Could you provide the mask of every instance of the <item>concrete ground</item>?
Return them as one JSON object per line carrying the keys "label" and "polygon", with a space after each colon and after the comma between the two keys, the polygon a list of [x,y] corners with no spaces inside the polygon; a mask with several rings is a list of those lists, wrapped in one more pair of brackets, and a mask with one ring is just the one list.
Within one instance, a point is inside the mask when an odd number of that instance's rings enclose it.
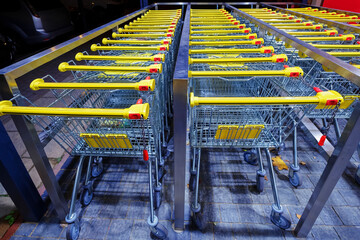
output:
{"label": "concrete ground", "polygon": [[[269,216],[273,199],[269,181],[265,181],[265,191],[260,194],[256,192],[255,173],[258,167],[247,164],[243,159],[243,154],[235,149],[206,149],[202,150],[200,198],[207,227],[203,232],[198,231],[191,223],[189,203],[194,199],[192,194],[186,187],[186,206],[185,210],[186,228],[184,232],[177,234],[172,230],[173,210],[173,159],[168,159],[166,166],[168,172],[164,178],[163,201],[161,206],[157,213],[161,224],[168,229],[168,239],[294,239],[293,230],[326,164],[325,160],[316,148],[315,143],[299,130],[299,159],[302,163],[300,173],[303,183],[301,187],[295,188],[291,186],[288,180],[286,170],[276,170],[276,178],[281,202],[284,208],[284,214],[292,223],[291,229],[284,231],[274,226],[270,221]],[[95,182],[95,196],[92,202],[88,207],[81,209],[78,203],[78,211],[80,215],[81,228],[80,239],[150,239],[149,232],[146,222],[149,212],[147,168],[144,162],[138,159],[116,158],[104,159],[105,171]],[[360,232],[360,186],[354,180],[353,176],[357,166],[360,162],[356,152],[351,160],[351,164],[343,175],[321,213],[307,239],[356,239]],[[22,224],[11,239],[15,240],[50,239],[66,239],[66,225],[59,224],[52,210],[50,210],[39,223],[26,222]],[[69,200],[76,162],[75,161],[60,171],[64,176],[61,185]],[[292,160],[292,141],[287,141],[285,150],[281,153],[281,157],[288,166]],[[342,128],[345,122],[341,122]]]}

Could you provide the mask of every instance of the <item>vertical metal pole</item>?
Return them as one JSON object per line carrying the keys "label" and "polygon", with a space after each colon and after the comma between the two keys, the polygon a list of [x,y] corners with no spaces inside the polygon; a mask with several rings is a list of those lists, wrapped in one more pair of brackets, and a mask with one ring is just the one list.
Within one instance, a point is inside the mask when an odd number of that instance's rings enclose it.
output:
{"label": "vertical metal pole", "polygon": [[0,153],[1,151],[0,160],[0,181],[16,206],[25,221],[39,221],[45,212],[46,211],[46,207],[30,177],[7,133],[1,122],[0,123]]}
{"label": "vertical metal pole", "polygon": [[360,103],[356,103],[354,110],[337,144],[332,155],[329,159],[325,168],[302,215],[295,229],[295,234],[299,237],[306,237],[310,231],[321,211],[333,190],[338,181],[342,175],[349,162],[349,161],[357,147],[360,140]]}
{"label": "vertical metal pole", "polygon": [[[48,193],[53,205],[56,212],[60,220],[64,220],[66,215],[68,211],[67,204],[65,198],[57,181],[55,175],[47,157],[41,142],[34,127],[32,123],[31,123],[22,116],[14,115],[13,114],[12,118],[17,129],[22,139],[38,173]],[[13,91],[18,91],[16,88],[16,83],[14,79],[6,79],[4,75],[0,75],[0,95],[2,99],[7,100],[11,99],[14,96],[10,89],[13,89]]]}
{"label": "vertical metal pole", "polygon": [[177,230],[183,230],[184,228],[185,191],[185,182],[186,162],[187,158],[186,151],[187,116],[187,106],[188,70],[188,61],[189,39],[190,17],[190,3],[187,5],[180,43],[175,69],[173,83],[174,105],[174,125],[174,190],[174,213],[175,217],[174,228]]}

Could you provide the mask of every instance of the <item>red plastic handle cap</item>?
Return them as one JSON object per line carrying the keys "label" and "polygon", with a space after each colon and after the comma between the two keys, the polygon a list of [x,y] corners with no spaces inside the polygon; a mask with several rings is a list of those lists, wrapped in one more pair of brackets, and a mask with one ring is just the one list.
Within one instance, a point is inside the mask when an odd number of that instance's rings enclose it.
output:
{"label": "red plastic handle cap", "polygon": [[318,143],[319,146],[323,146],[325,142],[326,138],[326,135],[323,135],[320,139]]}
{"label": "red plastic handle cap", "polygon": [[299,76],[299,72],[291,72],[289,76],[292,77],[298,77]]}
{"label": "red plastic handle cap", "polygon": [[276,62],[282,63],[283,61],[284,63],[284,58],[279,58],[275,60],[277,61]]}
{"label": "red plastic handle cap", "polygon": [[244,30],[244,33],[249,33],[249,30]]}
{"label": "red plastic handle cap", "polygon": [[346,41],[351,41],[352,39],[352,37],[348,37],[347,36]]}
{"label": "red plastic handle cap", "polygon": [[239,23],[238,22],[234,22],[234,25],[238,25]]}
{"label": "red plastic handle cap", "polygon": [[255,41],[255,45],[259,45],[262,44],[261,41]]}
{"label": "red plastic handle cap", "polygon": [[331,99],[326,101],[326,105],[337,105],[338,101],[337,99]]}
{"label": "red plastic handle cap", "polygon": [[243,25],[239,25],[239,29],[243,29],[245,27]]}
{"label": "red plastic handle cap", "polygon": [[284,65],[284,68],[289,68],[289,66],[288,65]]}
{"label": "red plastic handle cap", "polygon": [[301,22],[300,18],[299,20],[296,20],[296,23],[300,23]]}
{"label": "red plastic handle cap", "polygon": [[255,36],[251,35],[253,36],[249,36],[249,39],[255,39]]}
{"label": "red plastic handle cap", "polygon": [[266,49],[265,51],[264,49],[264,53],[271,53],[271,50],[270,49]]}
{"label": "red plastic handle cap", "polygon": [[311,23],[307,23],[306,26],[311,26],[312,24]]}
{"label": "red plastic handle cap", "polygon": [[163,44],[169,44],[169,42],[170,41],[167,40],[163,41]]}
{"label": "red plastic handle cap", "polygon": [[147,86],[139,86],[139,90],[142,91],[148,91],[149,89],[149,87]]}
{"label": "red plastic handle cap", "polygon": [[[156,68],[150,68],[149,72],[150,70],[150,73],[157,73],[158,71],[158,69]],[[160,48],[160,50],[161,50],[161,49]]]}
{"label": "red plastic handle cap", "polygon": [[171,34],[167,34],[167,37],[171,37],[173,35]]}
{"label": "red plastic handle cap", "polygon": [[151,78],[152,77],[148,76],[144,79],[146,80],[150,80]]}
{"label": "red plastic handle cap", "polygon": [[290,20],[294,19],[292,18],[294,17],[289,17]]}
{"label": "red plastic handle cap", "polygon": [[328,35],[333,36],[335,35],[335,32],[332,32]]}
{"label": "red plastic handle cap", "polygon": [[161,61],[161,58],[156,58],[158,57],[154,58],[155,63],[157,61]]}
{"label": "red plastic handle cap", "polygon": [[148,161],[149,159],[149,155],[147,150],[145,150],[147,149],[143,150],[143,159],[144,161]]}
{"label": "red plastic handle cap", "polygon": [[142,104],[143,102],[144,101],[140,98],[139,98],[136,103],[137,104]]}
{"label": "red plastic handle cap", "polygon": [[130,113],[129,115],[129,119],[141,119],[141,115],[138,113]]}
{"label": "red plastic handle cap", "polygon": [[314,91],[318,93],[321,92],[323,91],[321,89],[317,87],[313,87]]}

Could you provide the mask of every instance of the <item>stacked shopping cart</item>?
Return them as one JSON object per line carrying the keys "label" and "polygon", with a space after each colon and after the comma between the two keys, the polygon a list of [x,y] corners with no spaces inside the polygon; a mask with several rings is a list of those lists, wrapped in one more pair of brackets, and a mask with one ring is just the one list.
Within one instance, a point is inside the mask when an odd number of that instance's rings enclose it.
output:
{"label": "stacked shopping cart", "polygon": [[[283,211],[277,191],[273,167],[269,150],[270,147],[279,147],[287,137],[292,133],[303,116],[317,109],[333,112],[339,102],[343,101],[342,95],[334,91],[315,91],[298,79],[302,77],[304,73],[301,68],[292,64],[284,65],[288,58],[286,54],[274,54],[274,46],[263,46],[265,40],[257,36],[253,28],[249,29],[240,18],[236,18],[223,9],[217,10],[193,9],[191,13],[189,73],[190,111],[190,139],[192,150],[192,162],[190,184],[190,190],[195,191],[194,200],[191,206],[193,221],[200,228],[204,227],[199,200],[199,181],[201,148],[229,148],[256,149],[255,153],[247,150],[244,154],[244,159],[251,164],[259,163],[259,169],[256,176],[258,192],[263,190],[265,171],[261,158],[261,150],[265,150],[269,171],[271,184],[275,202],[272,206],[271,221],[277,226],[284,229],[290,227],[290,222],[281,215]],[[285,89],[296,88],[312,89],[311,95],[289,96]],[[279,15],[278,19],[292,20],[292,18]],[[288,82],[280,88],[276,81]],[[294,86],[294,80],[299,82]]]}
{"label": "stacked shopping cart", "polygon": [[[141,158],[147,163],[149,187],[150,215],[147,222],[151,230],[151,234],[160,239],[166,239],[166,229],[157,225],[159,221],[154,210],[160,207],[162,196],[162,188],[161,181],[163,174],[162,168],[164,161],[161,155],[161,148],[166,139],[169,128],[168,119],[171,114],[171,77],[173,72],[175,53],[177,49],[181,24],[181,10],[150,10],[140,17],[122,28],[112,35],[114,39],[102,39],[103,45],[95,44],[90,49],[98,54],[78,53],[75,58],[80,64],[74,61],[64,62],[59,65],[59,72],[71,71],[73,77],[70,82],[57,82],[52,76],[47,76],[34,80],[31,84],[30,88],[35,91],[47,88],[54,96],[56,100],[46,107],[38,107],[21,95],[12,100],[19,106],[13,106],[12,101],[4,101],[0,103],[1,114],[18,114],[25,115],[49,137],[53,139],[74,156],[80,156],[70,206],[70,211],[65,220],[70,224],[67,231],[67,239],[77,239],[79,235],[80,225],[75,207],[84,161],[89,157],[85,178],[80,197],[80,201],[83,206],[89,205],[93,197],[93,179],[100,175],[103,170],[102,157],[128,157]],[[155,164],[155,171],[151,168]]]}

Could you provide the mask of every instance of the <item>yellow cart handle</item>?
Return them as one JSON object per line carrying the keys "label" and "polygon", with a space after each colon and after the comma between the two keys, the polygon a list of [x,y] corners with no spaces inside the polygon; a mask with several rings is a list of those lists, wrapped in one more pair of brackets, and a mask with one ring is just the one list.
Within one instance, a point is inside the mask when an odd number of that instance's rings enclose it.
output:
{"label": "yellow cart handle", "polygon": [[334,36],[338,34],[338,31],[336,30],[324,30],[323,32],[319,32],[317,31],[313,32],[313,31],[295,32],[286,32],[289,34],[295,36],[312,35],[319,35]]}
{"label": "yellow cart handle", "polygon": [[[360,52],[326,52],[330,55],[337,57],[360,57]],[[307,55],[299,51],[298,53],[299,57],[304,58],[308,57],[307,56]]]}
{"label": "yellow cart handle", "polygon": [[210,46],[229,45],[260,45],[264,43],[264,39],[262,38],[257,38],[259,39],[254,39],[250,41],[189,41],[189,45],[192,46],[200,45],[205,46]]}
{"label": "yellow cart handle", "polygon": [[[240,21],[216,21],[216,25],[231,25],[231,24],[235,25],[239,25],[240,23]],[[204,21],[200,22],[196,21],[191,21],[190,25],[214,25],[214,22],[208,22]]]}
{"label": "yellow cart handle", "polygon": [[300,19],[296,19],[284,20],[285,19],[281,20],[275,20],[277,19],[273,20],[269,19],[270,20],[263,20],[264,22],[269,23],[300,23],[304,20]]}
{"label": "yellow cart handle", "polygon": [[60,72],[71,71],[113,71],[117,72],[117,71],[138,72],[159,73],[163,72],[162,71],[162,64],[153,64],[149,66],[144,67],[138,66],[101,66],[81,65],[70,65],[66,62],[60,63],[60,64],[58,68]]}
{"label": "yellow cart handle", "polygon": [[213,30],[197,31],[190,31],[190,34],[217,34],[221,33],[225,34],[238,33],[250,33],[252,32],[251,28],[245,28],[243,29],[224,30]]}
{"label": "yellow cart handle", "polygon": [[287,62],[288,60],[287,55],[283,54],[278,54],[280,55],[274,55],[270,57],[265,57],[239,58],[189,58],[189,62],[190,64],[199,63],[223,63],[228,62],[232,63],[261,62],[272,62],[276,63],[276,62],[280,63]]}
{"label": "yellow cart handle", "polygon": [[141,104],[136,104],[124,109],[113,109],[91,108],[63,108],[41,107],[31,107],[13,106],[12,101],[0,101],[0,116],[5,115],[32,115],[55,116],[80,117],[98,117],[115,118],[138,119],[147,119],[149,115],[149,103]]}
{"label": "yellow cart handle", "polygon": [[289,67],[282,70],[259,70],[245,71],[247,70],[241,71],[188,71],[188,76],[191,77],[260,77],[267,76],[265,77],[275,76],[296,77],[303,76],[304,72],[303,71],[300,67]]}
{"label": "yellow cart handle", "polygon": [[323,108],[331,109],[335,108],[338,102],[343,102],[343,96],[336,91],[330,90],[331,91],[319,92],[314,96],[302,97],[196,97],[192,91],[190,94],[190,106],[192,107],[202,105],[296,105],[315,104],[317,105],[316,109],[325,109]]}
{"label": "yellow cart handle", "polygon": [[109,90],[114,90],[121,89],[128,90],[149,91],[153,91],[155,88],[155,79],[142,80],[138,82],[134,83],[92,83],[80,82],[82,83],[76,82],[67,83],[61,82],[44,82],[44,79],[39,78],[32,81],[29,88],[35,91],[42,89],[87,89],[104,90],[108,89]]}
{"label": "yellow cart handle", "polygon": [[360,44],[354,45],[350,44],[352,45],[346,44],[313,44],[309,43],[313,46],[320,49],[360,49]]}
{"label": "yellow cart handle", "polygon": [[210,40],[227,39],[255,39],[257,38],[257,34],[255,33],[251,34],[243,35],[219,35],[201,36],[191,36],[190,34],[190,40],[200,39],[203,40],[209,39]]}
{"label": "yellow cart handle", "polygon": [[189,54],[208,53],[270,53],[274,52],[274,48],[271,46],[266,46],[268,47],[254,48],[250,49],[232,48],[224,49],[226,48],[217,49],[213,48],[205,49],[189,49]]}
{"label": "yellow cart handle", "polygon": [[149,61],[164,61],[165,59],[165,54],[156,54],[152,56],[128,56],[104,55],[85,55],[82,53],[78,53],[75,55],[75,59],[78,61],[85,60],[107,60],[111,61],[124,60],[130,60]]}
{"label": "yellow cart handle", "polygon": [[103,38],[102,41],[103,44],[130,44],[137,45],[137,44],[141,45],[145,45],[162,44],[171,44],[171,40],[170,38],[159,40],[110,40],[106,38]]}
{"label": "yellow cart handle", "polygon": [[323,27],[323,25],[318,24],[320,25],[306,26],[279,26],[276,28],[281,29],[306,29],[317,30],[321,30]]}
{"label": "yellow cart handle", "polygon": [[150,32],[148,33],[155,32],[165,33],[164,34],[167,32],[174,32],[174,29],[159,29],[161,30],[157,29],[118,29],[119,34],[120,33],[127,32]]}
{"label": "yellow cart handle", "polygon": [[134,20],[134,21],[129,23],[130,26],[137,25],[135,26],[140,25],[145,25],[149,26],[150,25],[176,25],[178,21],[169,20],[153,22],[140,21]]}
{"label": "yellow cart handle", "polygon": [[150,34],[118,34],[114,32],[112,34],[112,38],[121,38],[132,37],[136,38],[139,37],[144,38],[142,37],[149,38],[154,38],[169,37],[173,37],[174,35],[174,33],[170,33]]}
{"label": "yellow cart handle", "polygon": [[347,34],[349,35],[336,36],[332,37],[298,37],[298,39],[305,41],[337,41],[335,40],[342,41],[351,41],[355,39],[355,36],[351,34]]}
{"label": "yellow cart handle", "polygon": [[276,27],[281,26],[313,26],[313,22],[304,22],[300,23],[289,23],[283,24],[279,23],[271,24],[271,25]]}
{"label": "yellow cart handle", "polygon": [[159,30],[163,30],[163,31],[167,29],[171,29],[175,30],[176,28],[176,26],[174,25],[167,25],[165,26],[161,25],[163,26],[156,25],[154,22],[153,26],[145,25],[130,25],[132,26],[126,25],[125,24],[124,29],[128,30],[139,29],[149,29],[147,28],[153,29],[155,28]]}
{"label": "yellow cart handle", "polygon": [[169,49],[169,45],[165,45],[147,46],[99,46],[95,44],[92,44],[90,48],[92,51],[103,50],[109,51],[110,50],[145,50],[162,51],[168,51]]}
{"label": "yellow cart handle", "polygon": [[205,29],[232,29],[230,28],[237,29],[242,29],[246,27],[246,25],[245,24],[241,24],[239,25],[221,25],[205,26],[190,26],[190,30],[196,29],[200,30]]}

